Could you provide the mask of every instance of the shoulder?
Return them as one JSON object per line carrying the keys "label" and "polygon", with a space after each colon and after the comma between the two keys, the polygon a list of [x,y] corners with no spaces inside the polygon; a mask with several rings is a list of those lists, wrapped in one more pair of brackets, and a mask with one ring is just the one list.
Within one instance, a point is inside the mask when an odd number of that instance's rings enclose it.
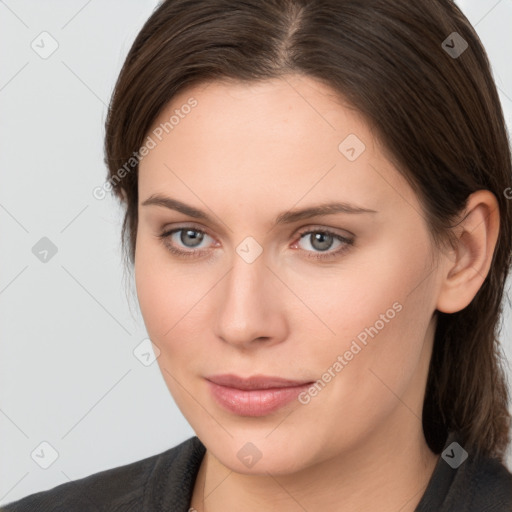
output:
{"label": "shoulder", "polygon": [[130,511],[137,512],[144,509],[143,505],[147,498],[148,493],[154,494],[154,488],[160,488],[162,478],[172,479],[188,467],[194,458],[194,468],[202,456],[205,448],[195,436],[166,451],[129,464],[102,471],[74,481],[64,483],[51,489],[33,494],[0,508],[0,512],[69,512]]}
{"label": "shoulder", "polygon": [[425,492],[417,506],[414,512],[491,512],[512,512],[512,475],[502,461],[471,449],[467,451],[463,449],[464,444],[458,432],[450,432],[445,443]]}
{"label": "shoulder", "polygon": [[469,459],[456,473],[448,498],[444,504],[447,510],[470,512],[499,512],[512,511],[512,475],[500,460],[491,458],[477,458],[473,460]]}
{"label": "shoulder", "polygon": [[484,511],[512,511],[512,474],[498,459],[485,458],[477,460],[469,469],[466,480],[469,491],[470,489],[472,510]]}

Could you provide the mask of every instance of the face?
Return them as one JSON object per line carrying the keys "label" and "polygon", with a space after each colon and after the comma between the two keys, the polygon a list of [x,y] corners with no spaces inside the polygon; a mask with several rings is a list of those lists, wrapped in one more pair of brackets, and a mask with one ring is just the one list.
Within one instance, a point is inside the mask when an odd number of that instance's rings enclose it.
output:
{"label": "face", "polygon": [[[174,97],[147,134],[153,141],[139,168],[139,218],[135,262],[136,290],[149,337],[161,352],[157,363],[176,403],[209,451],[226,466],[238,472],[284,474],[397,437],[402,429],[418,430],[432,342],[434,312],[440,284],[427,227],[418,199],[387,157],[364,120],[326,86],[306,77],[293,76],[252,84],[216,82],[191,88]],[[240,377],[267,376],[298,381],[296,387],[267,381],[272,390],[241,391],[231,382],[212,383],[207,379],[228,374]]]}

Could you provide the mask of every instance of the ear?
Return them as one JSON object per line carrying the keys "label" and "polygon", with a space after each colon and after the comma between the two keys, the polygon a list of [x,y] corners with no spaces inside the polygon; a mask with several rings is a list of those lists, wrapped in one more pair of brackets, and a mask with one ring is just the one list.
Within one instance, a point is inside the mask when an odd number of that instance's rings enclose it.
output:
{"label": "ear", "polygon": [[444,258],[441,286],[436,307],[440,311],[446,313],[453,313],[464,309],[472,300],[482,285],[489,271],[498,237],[499,231],[499,207],[496,197],[489,190],[478,190],[469,196],[461,220],[453,230],[457,237],[455,247]]}

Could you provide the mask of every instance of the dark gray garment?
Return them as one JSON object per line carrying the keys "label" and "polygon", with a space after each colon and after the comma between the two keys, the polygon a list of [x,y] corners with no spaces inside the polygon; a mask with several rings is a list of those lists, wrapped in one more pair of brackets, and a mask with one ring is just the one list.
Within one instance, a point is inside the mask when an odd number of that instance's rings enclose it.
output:
{"label": "dark gray garment", "polygon": [[[188,512],[194,484],[205,450],[204,445],[195,436],[164,452],[130,464],[106,470],[75,481],[62,484],[52,489],[34,494],[5,506],[0,510],[7,512]],[[471,454],[461,463],[463,451],[453,444],[459,437],[451,433],[443,450],[444,457],[440,457],[427,488],[415,512],[512,512],[512,474],[497,459],[472,459]],[[233,511],[244,510],[239,505],[233,504]]]}

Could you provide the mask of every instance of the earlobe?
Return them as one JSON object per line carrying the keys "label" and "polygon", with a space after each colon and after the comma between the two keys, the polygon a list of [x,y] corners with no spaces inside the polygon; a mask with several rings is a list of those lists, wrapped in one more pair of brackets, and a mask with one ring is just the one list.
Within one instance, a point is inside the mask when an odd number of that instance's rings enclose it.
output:
{"label": "earlobe", "polygon": [[470,195],[460,221],[454,229],[456,236],[456,245],[451,253],[451,257],[443,256],[440,265],[444,266],[440,291],[436,307],[440,312],[453,313],[464,309],[473,299],[482,285],[490,269],[499,233],[499,207],[496,197],[489,190],[479,190]]}

